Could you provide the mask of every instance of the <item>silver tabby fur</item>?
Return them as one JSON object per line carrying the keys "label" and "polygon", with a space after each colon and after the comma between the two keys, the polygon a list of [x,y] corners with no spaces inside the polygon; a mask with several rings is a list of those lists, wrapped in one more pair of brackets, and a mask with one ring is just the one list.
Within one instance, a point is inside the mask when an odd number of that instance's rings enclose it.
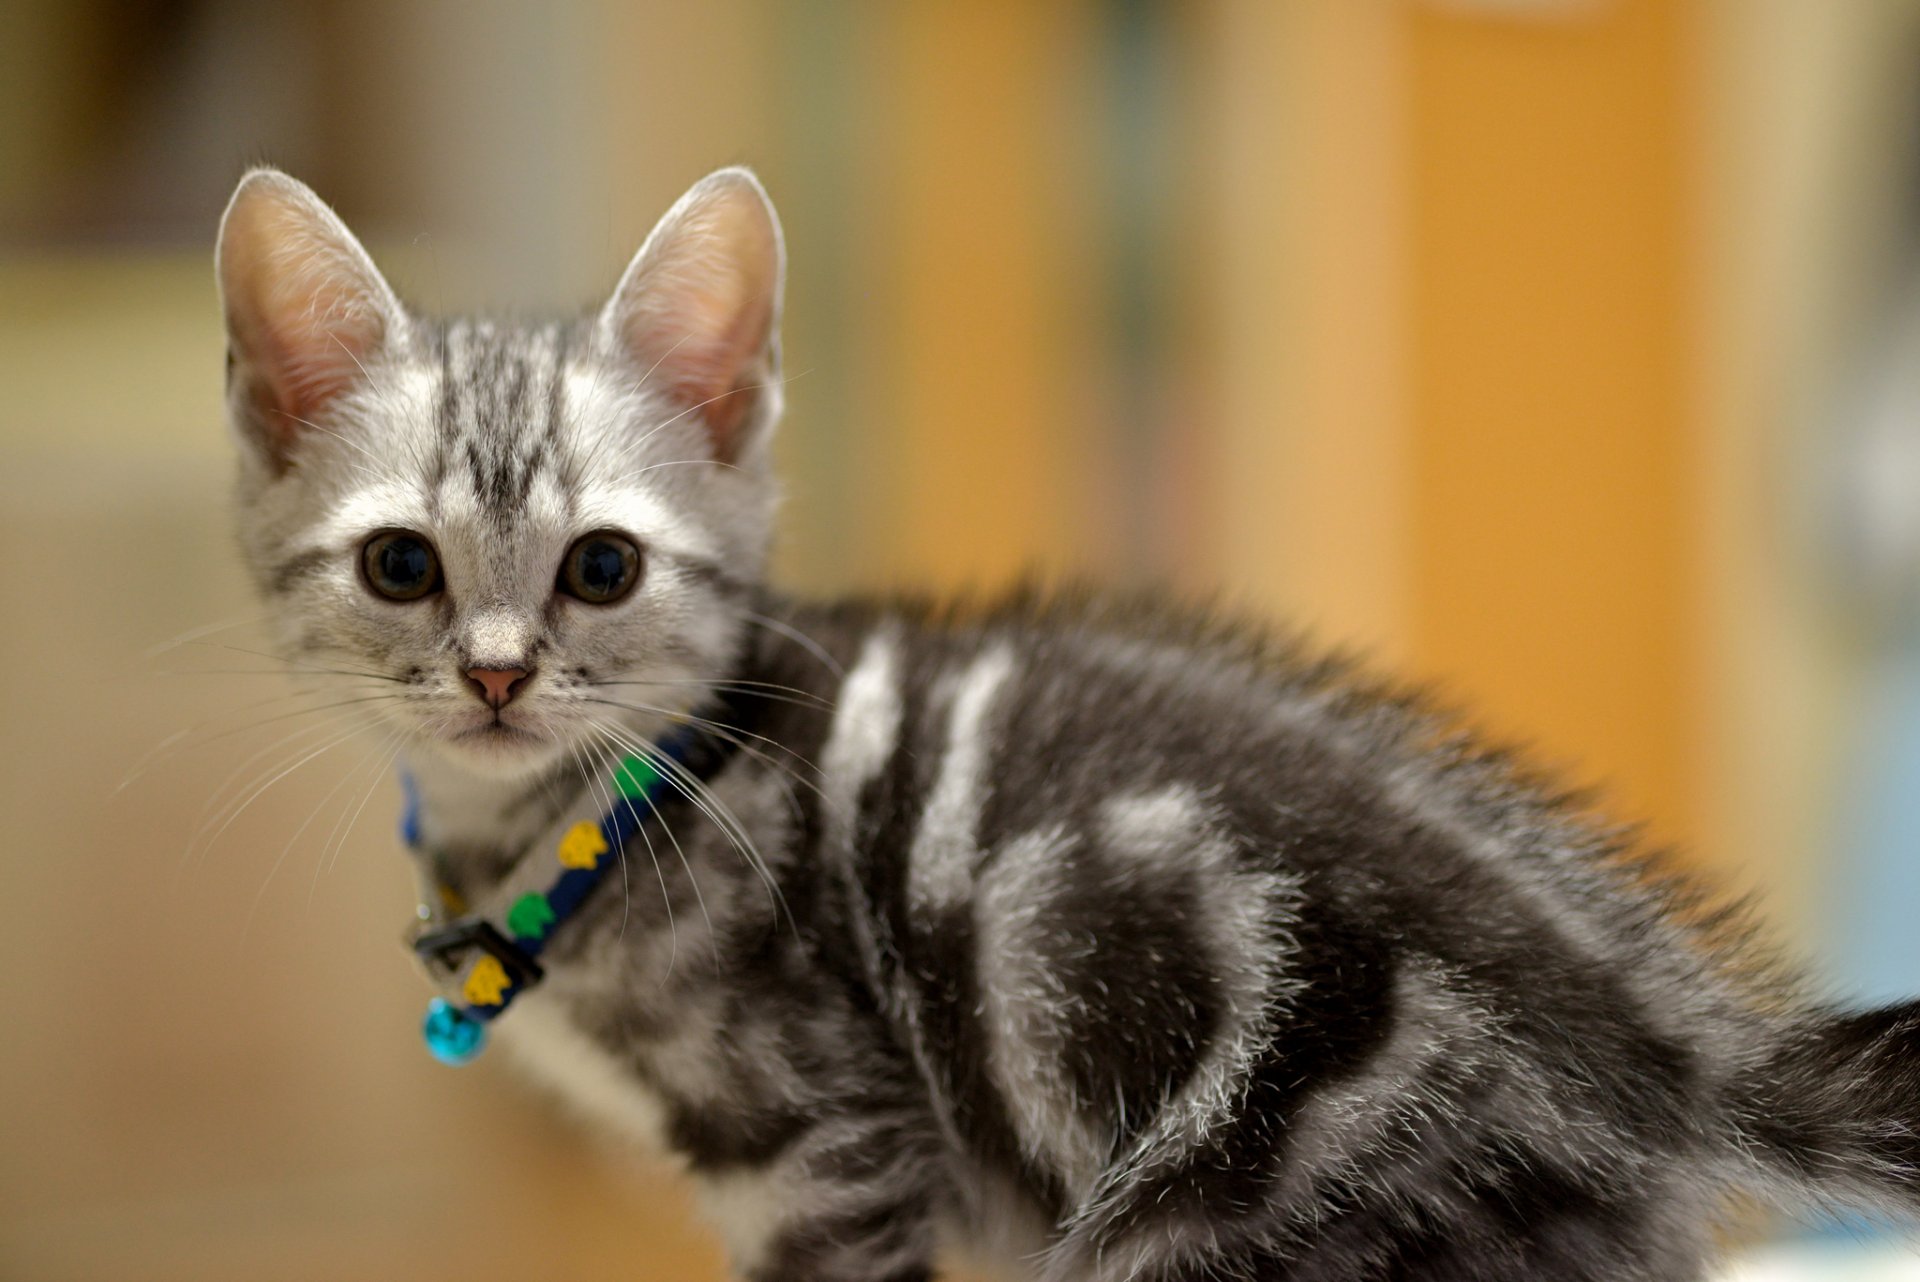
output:
{"label": "silver tabby fur", "polygon": [[[1818,1009],[1724,942],[1733,932],[1558,796],[1417,703],[1372,690],[1344,668],[1160,606],[1027,596],[977,610],[884,600],[805,605],[762,585],[775,496],[766,443],[780,410],[777,328],[783,251],[771,208],[750,174],[711,176],[665,218],[603,310],[541,327],[428,319],[402,307],[344,226],[302,185],[269,170],[248,175],[227,215],[221,246],[244,549],[293,671],[342,692],[398,741],[423,794],[424,874],[481,901],[617,753],[660,735],[673,714],[715,708],[740,748],[695,797],[682,797],[546,955],[550,978],[503,1018],[497,1033],[535,1074],[608,1125],[684,1157],[747,1279],[921,1279],[954,1247],[1032,1279],[1674,1280],[1700,1277],[1729,1194],[1912,1210],[1920,1199],[1920,1007],[1847,1014]],[[590,606],[555,594],[556,567],[571,541],[596,528],[626,531],[645,551],[641,587],[616,606]],[[396,527],[421,533],[438,549],[447,586],[417,603],[378,599],[358,569],[367,537]],[[460,675],[471,666],[531,668],[524,692],[496,715]]]}

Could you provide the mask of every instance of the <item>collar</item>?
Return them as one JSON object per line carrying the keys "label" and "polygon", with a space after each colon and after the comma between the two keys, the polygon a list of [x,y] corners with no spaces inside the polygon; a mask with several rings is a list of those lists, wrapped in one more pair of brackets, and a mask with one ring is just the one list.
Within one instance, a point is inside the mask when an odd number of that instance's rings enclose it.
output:
{"label": "collar", "polygon": [[[692,719],[640,753],[624,756],[604,782],[612,806],[597,819],[582,819],[566,827],[547,859],[536,846],[523,855],[489,899],[506,906],[497,921],[478,911],[447,921],[444,913],[465,908],[445,885],[432,885],[439,904],[421,904],[420,924],[410,946],[432,979],[450,995],[432,999],[422,1029],[428,1051],[443,1063],[456,1066],[470,1062],[484,1049],[488,1025],[545,976],[538,958],[618,862],[625,847],[670,796],[686,795],[725,765],[739,741],[720,713]],[[405,804],[400,827],[403,841],[420,854],[419,797],[411,778],[401,773]]]}

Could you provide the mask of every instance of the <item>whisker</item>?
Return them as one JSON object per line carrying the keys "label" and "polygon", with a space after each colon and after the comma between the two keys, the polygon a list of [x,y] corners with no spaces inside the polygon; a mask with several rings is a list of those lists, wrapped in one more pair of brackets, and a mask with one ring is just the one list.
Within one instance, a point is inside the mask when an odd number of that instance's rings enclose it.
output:
{"label": "whisker", "polygon": [[135,762],[117,784],[110,796],[116,796],[144,775],[151,766],[166,758],[206,721],[193,726],[173,732],[145,751]]}
{"label": "whisker", "polygon": [[[623,896],[623,907],[621,925],[616,938],[623,940],[629,923],[631,911],[631,886],[626,858],[624,841],[614,852],[622,876]],[[596,768],[594,775],[595,780],[612,773],[609,764],[596,749],[595,745],[589,742],[582,745],[582,749]],[[607,801],[607,808],[609,812],[615,807],[612,790],[603,785],[601,789],[602,795]],[[630,805],[629,801],[622,795],[618,804]]]}
{"label": "whisker", "polygon": [[[657,806],[650,804],[651,817],[657,821],[687,873],[703,915],[711,930],[711,920],[686,853],[675,832]],[[624,754],[630,752],[641,755],[633,744],[628,743],[616,730],[602,722],[591,722],[592,726],[604,737],[610,740],[616,750]],[[661,885],[663,899],[672,929],[671,895],[649,836],[646,840]],[[645,833],[645,816],[640,816],[630,800],[623,798],[623,802],[637,818],[636,830]],[[677,933],[673,936],[668,974],[677,963]]]}
{"label": "whisker", "polygon": [[743,612],[743,618],[789,639],[801,646],[838,678],[844,678],[845,671],[842,665],[819,643],[795,627],[783,621],[753,612]]}
{"label": "whisker", "polygon": [[[330,717],[325,720],[297,728],[252,752],[233,768],[209,794],[203,803],[198,820],[204,822],[222,806],[229,790],[254,762],[298,740],[338,730],[342,721],[336,717]],[[245,784],[234,792],[244,791]],[[251,725],[243,728],[256,728]]]}
{"label": "whisker", "polygon": [[620,740],[628,750],[646,760],[697,809],[701,811],[742,855],[767,887],[772,905],[792,921],[781,892],[768,866],[737,817],[710,789],[680,763],[656,747],[621,735]]}
{"label": "whisker", "polygon": [[337,837],[330,834],[328,845],[322,847],[322,858],[327,872],[331,872],[344,848],[355,824],[406,741],[404,732],[396,730],[391,732],[383,755],[378,758],[360,802],[342,830],[336,820]]}
{"label": "whisker", "polygon": [[664,688],[691,688],[744,694],[799,706],[811,706],[823,711],[832,711],[836,705],[833,701],[797,687],[762,681],[713,681],[696,678],[682,679],[637,679],[591,680],[583,683],[595,687],[657,686]]}
{"label": "whisker", "polygon": [[197,843],[202,853],[210,850],[245,810],[256,800],[275,784],[302,766],[349,740],[361,732],[362,727],[356,725],[305,754],[252,790],[237,806],[233,807],[219,827],[202,845],[198,843],[198,833],[190,840],[189,851],[190,855]]}
{"label": "whisker", "polygon": [[344,669],[306,668],[282,664],[274,667],[227,668],[207,667],[160,669],[150,669],[147,675],[187,678],[191,677],[274,676],[286,677],[327,676],[409,684],[405,679]]}
{"label": "whisker", "polygon": [[690,415],[722,399],[735,395],[786,386],[810,373],[810,370],[767,382],[738,386],[689,406],[651,429],[634,441],[628,452],[633,452],[642,446],[655,435]]}
{"label": "whisker", "polygon": [[[294,691],[269,697],[204,719],[185,729],[169,735],[143,753],[128,770],[109,795],[117,795],[174,756],[189,749],[196,749],[279,722],[361,704],[398,700],[402,696],[381,692],[298,707],[275,715],[255,718],[205,734],[199,733],[229,717],[293,700],[327,696],[335,692]],[[219,788],[231,782],[232,775]]]}
{"label": "whisker", "polygon": [[675,711],[646,704],[636,704],[601,698],[585,697],[582,701],[638,712],[654,714],[675,718],[696,724],[750,755],[770,769],[778,771],[795,782],[807,787],[824,800],[825,795],[814,781],[803,777],[793,768],[746,743],[738,736],[746,736],[769,746],[818,774],[818,768],[785,745],[765,736],[693,714]]}
{"label": "whisker", "polygon": [[637,389],[643,389],[654,374],[678,349],[693,338],[695,330],[689,329],[687,333],[671,347],[645,371],[637,385]]}
{"label": "whisker", "polygon": [[572,794],[563,795],[556,787],[551,770],[542,770],[538,777],[538,785],[546,798],[551,816],[558,818],[572,799]]}
{"label": "whisker", "polygon": [[[685,869],[698,906],[707,926],[709,939],[713,939],[713,923],[693,868],[671,827],[654,807],[653,816],[667,835]],[[623,755],[627,750],[621,743],[621,737],[616,728],[602,722],[590,722],[594,729],[611,743],[615,751]],[[660,872],[650,837],[646,833],[646,824],[642,822],[635,826],[647,843],[650,855],[654,855],[656,874],[661,875],[663,896],[667,894],[664,876]]]}
{"label": "whisker", "polygon": [[[359,451],[375,462],[384,466],[388,461],[375,451],[344,434],[322,426],[309,420],[286,411],[276,409],[276,412],[310,429],[333,438]],[[390,479],[390,472],[372,472],[375,477],[382,480]]]}
{"label": "whisker", "polygon": [[[318,816],[327,803],[331,801],[364,764],[364,760],[353,763],[312,809],[306,818],[293,832],[270,866],[243,921],[240,942],[243,948],[250,931],[252,921],[273,879],[300,837]],[[310,905],[312,897],[312,886],[307,897]],[[317,870],[313,886],[318,887]]]}
{"label": "whisker", "polygon": [[[793,789],[794,784],[805,787],[824,803],[829,800],[818,782],[803,775],[789,760],[817,777],[821,773],[813,763],[786,745],[769,737],[690,713],[678,713],[644,704],[631,704],[610,700],[587,698],[587,702],[610,704],[632,711],[639,711],[671,716],[699,725],[709,733],[731,745],[775,773],[789,806],[798,811],[799,804]],[[746,742],[746,738],[754,739],[789,759],[784,761]]]}
{"label": "whisker", "polygon": [[208,735],[203,739],[191,739],[206,727],[219,724],[228,718],[296,699],[314,699],[320,691],[287,691],[219,712],[172,733],[141,754],[112,792],[122,794],[129,785],[184,748],[195,748],[281,720],[307,712],[321,712],[341,705],[336,702],[325,702],[309,708],[297,708],[277,718],[264,718],[226,727],[216,735]]}
{"label": "whisker", "polygon": [[340,670],[290,668],[284,664],[276,667],[236,668],[160,668],[148,669],[143,675],[177,677],[255,675],[285,677],[291,675],[333,675],[363,677],[371,675]]}
{"label": "whisker", "polygon": [[329,330],[328,335],[353,362],[362,376],[368,383],[372,383],[372,377],[358,357],[337,333]]}
{"label": "whisker", "polygon": [[304,665],[268,651],[252,649],[227,643],[188,642],[183,643],[230,651],[269,660],[293,672],[320,674],[355,676],[401,684],[409,684],[407,679],[390,674],[364,670]]}
{"label": "whisker", "polygon": [[719,459],[703,458],[689,458],[658,461],[624,474],[613,479],[609,484],[617,486],[631,481],[655,469],[674,466],[699,465],[724,468],[731,470],[741,470],[734,464]]}
{"label": "whisker", "polygon": [[142,652],[142,658],[150,660],[181,646],[197,641],[216,633],[264,620],[270,612],[266,610],[259,610],[223,621],[205,625],[190,629],[167,641],[158,643]]}
{"label": "whisker", "polygon": [[[613,435],[602,435],[594,444],[587,456],[575,464],[579,470],[590,470],[599,467],[606,452],[616,444]],[[608,384],[608,366],[606,362],[594,362],[591,368],[591,391],[595,396]],[[644,389],[645,379],[644,375],[640,384],[631,389],[637,394]]]}
{"label": "whisker", "polygon": [[[232,716],[302,698],[312,698],[316,691],[292,691],[273,695],[215,714],[165,736],[140,755],[115,787],[113,796],[123,791],[152,768],[184,748],[200,746],[200,742],[186,742],[193,735]],[[263,723],[250,721],[229,729],[229,733],[237,733]]]}
{"label": "whisker", "polygon": [[[581,772],[585,788],[590,799],[596,791],[609,814],[615,807],[611,791],[600,781],[598,772],[588,768],[585,754],[591,754],[591,745],[582,745],[569,741],[567,746]],[[623,896],[622,921],[618,937],[623,939],[631,912],[631,887],[627,872],[625,842],[614,852],[622,872]],[[662,876],[661,886],[670,928],[670,947],[669,974],[677,957],[677,931],[673,923],[670,898]],[[621,802],[629,807],[629,814],[634,813],[630,802],[623,797]],[[656,875],[660,871],[656,862]]]}
{"label": "whisker", "polygon": [[[391,729],[383,740],[350,769],[348,778],[365,771],[369,777],[358,807],[351,807],[356,818],[379,783],[387,763],[403,738],[403,732]],[[342,820],[350,807],[343,806],[320,849],[312,882],[309,888],[309,903],[323,872],[331,870],[332,862],[329,855],[336,837],[341,834]]]}
{"label": "whisker", "polygon": [[362,704],[397,701],[398,697],[387,693],[379,693],[341,700],[306,708],[297,709],[270,717],[264,718],[205,737],[193,745],[197,747],[268,725],[293,718]]}

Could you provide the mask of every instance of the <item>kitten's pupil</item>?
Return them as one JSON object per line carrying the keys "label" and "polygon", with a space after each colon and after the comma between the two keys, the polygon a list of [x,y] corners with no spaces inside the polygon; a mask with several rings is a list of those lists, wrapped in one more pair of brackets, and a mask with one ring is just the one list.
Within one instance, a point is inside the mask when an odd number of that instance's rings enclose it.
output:
{"label": "kitten's pupil", "polygon": [[626,595],[638,577],[639,551],[631,540],[615,534],[593,534],[580,539],[571,548],[563,565],[560,584],[562,590],[584,601],[597,604],[610,603]]}
{"label": "kitten's pupil", "polygon": [[429,568],[427,555],[423,546],[414,541],[388,543],[383,549],[383,566],[385,578],[395,583],[416,584],[424,580]]}
{"label": "kitten's pupil", "polygon": [[624,577],[624,566],[617,550],[603,542],[595,542],[581,551],[581,577],[583,585],[597,594],[607,594],[617,589]]}
{"label": "kitten's pupil", "polygon": [[373,537],[366,546],[363,559],[368,581],[379,594],[394,600],[411,600],[424,596],[438,586],[438,564],[432,548],[420,537],[404,532],[390,532]]}

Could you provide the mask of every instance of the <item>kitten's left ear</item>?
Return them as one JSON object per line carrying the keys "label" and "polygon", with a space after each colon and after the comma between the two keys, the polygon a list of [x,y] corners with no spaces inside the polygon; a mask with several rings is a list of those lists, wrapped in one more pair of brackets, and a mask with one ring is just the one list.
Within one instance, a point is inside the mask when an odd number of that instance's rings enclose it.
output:
{"label": "kitten's left ear", "polygon": [[398,340],[406,325],[404,309],[361,245],[343,223],[306,185],[275,169],[256,168],[243,177],[221,221],[216,262],[228,330],[233,402],[239,430],[280,470],[290,463],[299,440],[335,399],[363,378],[380,349]]}
{"label": "kitten's left ear", "polygon": [[780,411],[778,327],[784,272],[784,245],[778,218],[761,184],[747,168],[727,168],[711,174],[688,191],[653,230],[623,276],[599,320],[604,341],[635,365],[649,386],[664,388],[682,410],[705,426],[716,458],[732,463],[763,440]]}

